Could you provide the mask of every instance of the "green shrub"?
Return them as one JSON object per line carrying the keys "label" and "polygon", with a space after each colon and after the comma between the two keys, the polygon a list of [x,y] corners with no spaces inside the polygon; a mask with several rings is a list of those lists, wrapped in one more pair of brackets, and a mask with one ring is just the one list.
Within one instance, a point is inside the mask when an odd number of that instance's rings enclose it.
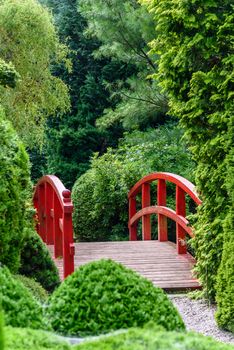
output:
{"label": "green shrub", "polygon": [[46,290],[42,287],[40,283],[36,282],[33,278],[31,278],[21,275],[15,275],[16,280],[17,279],[24,284],[25,287],[30,290],[33,295],[40,303],[44,303],[46,302],[48,298],[48,294]]}
{"label": "green shrub", "polygon": [[229,173],[227,158],[233,146],[233,132],[229,132],[234,122],[233,102],[233,4],[228,0],[205,1],[195,1],[141,0],[155,16],[156,35],[155,40],[151,42],[152,54],[159,58],[157,62],[158,70],[154,77],[168,97],[170,109],[169,113],[179,118],[197,165],[195,174],[197,189],[201,194],[203,203],[199,210],[195,227],[195,244],[198,276],[202,283],[207,297],[211,300],[215,299],[218,272],[222,257],[223,240],[226,234],[223,224],[229,212],[232,199],[231,193],[227,190],[226,179]]}
{"label": "green shrub", "polygon": [[126,135],[124,140],[117,151],[111,149],[99,159],[97,155],[92,159],[91,169],[79,178],[73,187],[72,196],[74,207],[73,221],[75,238],[80,241],[100,241],[124,239],[128,238],[128,203],[127,194],[131,187],[143,176],[151,172],[160,171],[164,171],[173,172],[191,179],[193,166],[189,153],[186,148],[185,144],[181,141],[182,132],[174,126],[165,126],[155,130],[150,130],[145,133],[136,131],[130,135]]}
{"label": "green shrub", "polygon": [[21,252],[21,266],[18,273],[34,279],[44,287],[48,292],[52,292],[60,283],[59,275],[58,270],[49,252],[47,247],[36,232],[31,231],[29,236],[25,242],[23,248]]}
{"label": "green shrub", "polygon": [[5,325],[10,325],[14,327],[23,327],[38,328],[42,328],[42,307],[36,300],[31,293],[18,279],[14,278],[6,267],[0,267],[0,299],[2,303],[2,307],[4,314]]}
{"label": "green shrub", "polygon": [[104,337],[98,340],[85,342],[75,347],[76,350],[112,350],[116,349],[121,350],[193,350],[233,350],[234,346],[222,343],[215,340],[210,337],[208,337],[198,334],[190,332],[186,333],[168,332],[158,329],[151,324],[150,327],[146,329],[131,329],[126,332],[121,334]]}
{"label": "green shrub", "polygon": [[169,330],[179,329],[184,330],[184,324],[179,314],[162,290],[153,286],[153,284],[136,273],[120,264],[110,260],[99,260],[101,261],[92,262],[82,266],[66,279],[52,295],[49,301],[47,312],[48,319],[55,331],[65,334],[74,335],[81,335],[105,333],[114,330],[136,326],[142,326],[151,320]]}
{"label": "green shrub", "polygon": [[28,212],[27,208],[30,206],[28,193],[31,189],[30,184],[29,160],[23,145],[18,138],[10,123],[5,120],[4,119],[3,113],[0,106],[0,191],[0,262],[9,267],[11,271],[16,272],[19,266],[20,260],[20,253],[25,235],[25,227],[28,223]]}
{"label": "green shrub", "polygon": [[5,327],[4,332],[5,330],[6,339],[5,350],[47,350],[67,350],[71,349],[67,342],[58,337],[53,334],[47,332],[28,329]]}
{"label": "green shrub", "polygon": [[3,327],[3,315],[1,309],[1,305],[0,308],[0,350],[3,350],[4,348],[4,342]]}

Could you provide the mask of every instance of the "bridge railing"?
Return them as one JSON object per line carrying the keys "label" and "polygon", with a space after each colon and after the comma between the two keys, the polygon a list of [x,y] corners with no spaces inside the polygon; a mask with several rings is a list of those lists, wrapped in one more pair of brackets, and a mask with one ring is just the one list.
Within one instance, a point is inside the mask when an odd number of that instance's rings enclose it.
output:
{"label": "bridge railing", "polygon": [[73,239],[72,213],[73,209],[73,205],[71,201],[71,195],[70,191],[66,189],[60,180],[55,175],[46,175],[39,180],[35,188],[33,198],[34,206],[37,211],[37,223],[36,228],[38,233],[44,242],[48,245],[54,245],[54,257],[56,258],[63,257],[63,277],[65,278],[74,271],[74,257],[75,251]]}
{"label": "bridge railing", "polygon": [[[188,221],[186,218],[186,194],[188,194],[198,206],[202,203],[195,190],[195,186],[189,181],[181,176],[170,173],[159,172],[150,174],[144,177],[135,184],[128,194],[129,204],[129,240],[137,240],[137,223],[142,217],[142,240],[151,240],[151,223],[150,214],[157,214],[158,218],[158,240],[162,242],[168,240],[168,235],[167,218],[169,218],[176,222],[176,241],[178,254],[185,254],[187,250],[185,238],[187,234],[193,237],[193,233]],[[167,196],[166,185],[167,181],[176,184],[176,211],[166,207],[166,200]],[[152,181],[157,181],[157,205],[151,206],[150,185]],[[136,196],[141,192],[141,203],[142,208],[137,212],[137,205]]]}

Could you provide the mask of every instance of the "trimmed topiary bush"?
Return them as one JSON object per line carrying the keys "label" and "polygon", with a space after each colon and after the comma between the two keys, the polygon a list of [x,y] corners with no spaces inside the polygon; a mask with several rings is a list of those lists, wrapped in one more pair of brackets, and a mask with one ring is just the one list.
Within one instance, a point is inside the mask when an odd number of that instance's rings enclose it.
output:
{"label": "trimmed topiary bush", "polygon": [[0,298],[4,315],[5,324],[10,325],[14,327],[23,327],[38,328],[42,328],[42,307],[36,300],[30,292],[18,279],[14,278],[6,267],[0,267]]}
{"label": "trimmed topiary bush", "polygon": [[40,283],[36,282],[33,278],[31,278],[21,275],[15,275],[16,280],[17,279],[24,284],[25,287],[30,290],[30,291],[33,295],[40,303],[44,303],[46,302],[48,298],[48,294],[46,290],[42,287]]}
{"label": "trimmed topiary bush", "polygon": [[5,327],[5,339],[6,337],[5,346],[5,350],[63,350],[67,350],[72,349],[67,342],[51,333],[29,329],[15,328],[9,327]]}
{"label": "trimmed topiary bush", "polygon": [[138,329],[140,328],[131,329],[123,333],[102,338],[98,340],[85,342],[75,347],[76,350],[112,350],[116,349],[121,350],[187,350],[233,350],[234,346],[219,342],[209,337],[190,332],[186,333],[168,332],[155,328],[152,323],[148,329]]}
{"label": "trimmed topiary bush", "polygon": [[3,327],[3,315],[1,309],[0,310],[0,350],[3,350],[4,348],[4,342]]}
{"label": "trimmed topiary bush", "polygon": [[21,252],[21,266],[18,273],[34,279],[41,284],[43,288],[50,292],[51,292],[60,284],[60,280],[58,270],[49,252],[47,246],[43,242],[40,237],[36,232],[32,231],[27,239],[24,244],[23,248]]}
{"label": "trimmed topiary bush", "polygon": [[160,288],[154,287],[152,283],[131,270],[111,260],[99,260],[82,266],[65,280],[49,299],[49,305],[47,311],[48,322],[51,322],[52,328],[57,332],[70,335],[94,335],[107,332],[114,330],[136,326],[142,326],[151,320],[169,330],[184,330],[184,324],[179,314],[166,295]]}
{"label": "trimmed topiary bush", "polygon": [[31,189],[30,181],[29,160],[23,145],[18,138],[10,123],[4,119],[3,113],[0,106],[0,191],[0,262],[5,265],[8,266],[11,271],[16,272],[20,263],[20,253],[26,233],[25,228],[28,224],[29,220],[28,215],[28,208],[30,207],[30,203],[28,194]]}

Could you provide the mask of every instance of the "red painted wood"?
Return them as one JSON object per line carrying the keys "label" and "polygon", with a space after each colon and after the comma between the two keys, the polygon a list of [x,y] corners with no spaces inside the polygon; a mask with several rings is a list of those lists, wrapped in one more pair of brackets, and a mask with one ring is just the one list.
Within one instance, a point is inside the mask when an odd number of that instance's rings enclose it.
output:
{"label": "red painted wood", "polygon": [[[136,213],[136,198],[132,198],[132,196],[129,200],[129,218],[132,218]],[[129,240],[132,241],[136,241],[137,239],[137,226],[138,225],[134,224],[129,227]]]}
{"label": "red painted wood", "polygon": [[54,244],[54,254],[55,258],[59,257],[63,257],[63,279],[74,271],[74,254],[75,252],[73,238],[72,213],[73,209],[73,205],[71,201],[71,196],[70,191],[66,189],[60,180],[55,175],[46,175],[39,180],[35,188],[33,199],[35,207],[37,211],[38,220],[37,231],[45,243],[50,244]]}
{"label": "red painted wood", "polygon": [[[163,215],[159,214],[158,215],[158,240],[162,242],[168,240],[167,220],[167,217]],[[157,202],[158,206],[166,206],[166,181],[162,179],[159,179],[158,181],[157,192]]]}
{"label": "red painted wood", "polygon": [[[143,224],[143,239],[151,240],[151,233],[150,214],[158,213],[158,239],[162,242],[168,240],[167,227],[167,218],[174,220],[176,224],[177,250],[179,254],[186,254],[186,244],[185,240],[187,232],[193,238],[193,233],[190,227],[188,227],[188,222],[185,217],[186,215],[186,210],[185,195],[187,194],[194,200],[197,205],[201,204],[201,201],[196,193],[194,185],[186,179],[178,175],[170,173],[161,173],[153,173],[144,177],[133,186],[128,195],[129,201],[133,201],[138,193],[142,190],[142,209],[133,215],[129,215],[129,225],[128,223],[130,233],[134,224],[134,230],[136,230],[136,225],[140,218],[142,218]],[[166,207],[166,181],[170,181],[176,185],[176,211]],[[157,200],[157,206],[150,206],[150,183],[156,180],[158,181]]]}
{"label": "red painted wood", "polygon": [[[186,243],[186,232],[182,226],[178,223],[176,223],[176,236],[177,250],[178,254],[186,254],[187,250]],[[176,186],[176,214],[185,217],[186,215],[186,208],[185,195],[185,191],[178,186]]]}
{"label": "red painted wood", "polygon": [[[142,239],[145,240],[151,240],[151,228],[150,215],[143,215],[142,218]],[[142,209],[143,209],[150,206],[150,186],[148,183],[144,183],[142,186]]]}
{"label": "red painted wood", "polygon": [[165,216],[173,220],[181,226],[182,226],[187,233],[192,237],[194,236],[192,230],[188,225],[189,223],[187,219],[182,216],[178,215],[177,215],[175,211],[169,208],[161,206],[150,206],[139,211],[132,217],[129,223],[129,225],[135,224],[135,223],[139,221],[141,217],[145,215],[156,214],[160,214]]}
{"label": "red painted wood", "polygon": [[128,198],[133,197],[134,197],[141,191],[141,187],[143,183],[151,183],[151,182],[156,180],[161,179],[171,182],[177,185],[183,189],[195,202],[198,206],[199,205],[203,202],[199,199],[197,192],[196,194],[195,186],[189,181],[181,176],[170,173],[164,172],[160,172],[156,173],[153,173],[148,175],[144,177],[135,184],[129,192],[128,197]]}
{"label": "red painted wood", "polygon": [[46,244],[50,244],[48,245],[54,244],[53,229],[53,218],[51,215],[51,210],[53,207],[53,190],[50,184],[49,183],[45,183],[45,199],[46,197],[45,204],[45,210],[46,218],[45,222],[46,232]]}

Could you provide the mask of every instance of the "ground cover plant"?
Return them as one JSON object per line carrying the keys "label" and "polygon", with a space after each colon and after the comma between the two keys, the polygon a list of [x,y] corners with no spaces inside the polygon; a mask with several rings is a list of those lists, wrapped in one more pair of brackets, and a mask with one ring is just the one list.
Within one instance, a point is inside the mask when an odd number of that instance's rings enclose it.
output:
{"label": "ground cover plant", "polygon": [[233,350],[234,346],[218,342],[210,337],[206,337],[202,335],[190,332],[186,333],[172,332],[165,332],[164,330],[155,328],[156,327],[152,324],[146,329],[133,328],[121,334],[104,337],[98,340],[85,342],[75,347],[76,350],[115,350],[113,349],[123,350],[186,350]]}
{"label": "ground cover plant", "polygon": [[12,275],[6,267],[0,267],[0,297],[2,308],[4,315],[4,320],[6,325],[10,325],[14,327],[19,327],[42,328],[43,321],[42,318],[42,308],[40,304],[36,300],[28,289],[17,279]]}
{"label": "ground cover plant", "polygon": [[27,328],[20,328],[4,327],[5,341],[5,345],[4,350],[63,350],[68,350],[72,348],[67,342],[58,337],[53,334],[48,332],[35,330]]}
{"label": "ground cover plant", "polygon": [[3,327],[3,315],[1,309],[0,311],[0,350],[3,350],[4,346],[4,342]]}
{"label": "ground cover plant", "polygon": [[152,283],[131,270],[111,260],[99,260],[82,266],[66,279],[52,295],[49,300],[49,305],[47,311],[48,322],[50,322],[54,331],[65,334],[72,335],[94,335],[132,326],[142,326],[151,320],[169,330],[184,330],[184,324],[179,314],[165,294],[160,288],[154,287]]}
{"label": "ground cover plant", "polygon": [[60,284],[60,280],[58,270],[49,252],[47,246],[43,242],[38,234],[31,229],[29,236],[25,241],[21,253],[21,265],[18,273],[34,279],[41,284],[43,288],[49,292],[51,292]]}

